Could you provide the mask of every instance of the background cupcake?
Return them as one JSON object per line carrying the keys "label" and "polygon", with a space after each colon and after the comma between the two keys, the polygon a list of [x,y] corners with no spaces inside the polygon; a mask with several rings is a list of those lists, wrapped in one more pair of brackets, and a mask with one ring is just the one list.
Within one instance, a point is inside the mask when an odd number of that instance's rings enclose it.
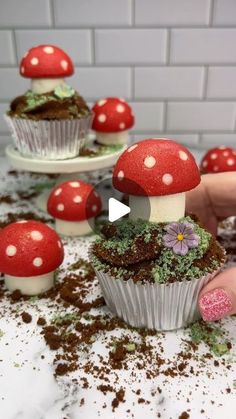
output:
{"label": "background cupcake", "polygon": [[210,233],[204,230],[194,217],[185,216],[185,192],[197,186],[200,181],[199,170],[191,153],[184,147],[170,140],[159,139],[149,139],[133,145],[126,150],[119,159],[114,169],[113,178],[114,187],[131,196],[131,206],[130,218],[105,226],[102,230],[103,236],[96,241],[91,250],[91,259],[100,282],[106,303],[112,311],[132,326],[149,328],[159,330],[169,330],[183,327],[200,317],[197,307],[197,299],[201,288],[217,274],[225,259],[224,251]]}
{"label": "background cupcake", "polygon": [[74,69],[73,64],[69,56],[61,49],[53,45],[40,45],[29,50],[22,59],[20,65],[20,75],[31,79],[31,88],[23,95],[16,98],[11,102],[9,111],[7,112],[6,119],[12,132],[14,141],[17,148],[23,155],[46,159],[63,159],[76,157],[84,143],[85,136],[92,122],[92,114],[85,101],[76,91],[66,84],[64,78],[74,74]]}

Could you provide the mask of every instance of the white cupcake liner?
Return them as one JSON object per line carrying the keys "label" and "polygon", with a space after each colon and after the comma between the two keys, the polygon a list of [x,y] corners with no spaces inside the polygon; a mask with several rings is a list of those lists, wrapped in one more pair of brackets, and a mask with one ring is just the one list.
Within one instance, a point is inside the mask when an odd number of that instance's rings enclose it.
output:
{"label": "white cupcake liner", "polygon": [[94,268],[100,284],[105,301],[110,310],[120,318],[133,327],[146,328],[165,331],[182,328],[199,319],[200,315],[197,305],[198,296],[200,291],[221,269],[220,268],[198,279],[185,280],[168,284],[150,283],[143,284],[141,283],[135,283],[131,278],[127,281],[113,277],[109,274],[103,272]]}
{"label": "white cupcake liner", "polygon": [[44,121],[46,120],[35,121],[27,119],[16,118],[5,115],[5,119],[11,131],[15,146],[22,155],[30,157],[36,157],[45,160],[57,160],[73,158],[79,155],[79,151],[83,146],[85,141],[85,137],[92,123],[93,115],[90,115],[79,119],[71,120],[62,120]]}

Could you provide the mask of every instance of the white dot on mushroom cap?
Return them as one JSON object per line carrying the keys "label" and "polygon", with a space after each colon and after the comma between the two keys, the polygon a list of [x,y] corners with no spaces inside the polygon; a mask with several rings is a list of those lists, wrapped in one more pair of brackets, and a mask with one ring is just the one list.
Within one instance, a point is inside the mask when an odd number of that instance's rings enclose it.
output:
{"label": "white dot on mushroom cap", "polygon": [[234,165],[235,161],[234,159],[227,159],[227,165],[230,166]]}
{"label": "white dot on mushroom cap", "polygon": [[36,230],[35,230],[30,233],[32,234],[30,234],[32,239],[36,241],[39,241],[43,239],[43,237],[42,233]]}
{"label": "white dot on mushroom cap", "polygon": [[118,176],[117,174],[119,180],[122,180],[124,177],[124,173],[122,170],[118,172]]}
{"label": "white dot on mushroom cap", "polygon": [[24,75],[25,69],[23,65],[21,68],[21,73],[23,73]]}
{"label": "white dot on mushroom cap", "polygon": [[218,166],[214,166],[213,169],[213,171],[217,172],[219,169],[219,167]]}
{"label": "white dot on mushroom cap", "polygon": [[217,154],[216,153],[212,153],[210,156],[211,159],[214,160],[217,158]]}
{"label": "white dot on mushroom cap", "polygon": [[120,98],[119,99],[121,102],[125,102],[125,99],[124,98]]}
{"label": "white dot on mushroom cap", "polygon": [[74,203],[81,203],[82,201],[82,200],[81,196],[78,195],[74,197],[73,200]]}
{"label": "white dot on mushroom cap", "polygon": [[54,195],[57,196],[61,194],[62,190],[63,189],[59,188],[55,191]]}
{"label": "white dot on mushroom cap", "polygon": [[173,178],[171,174],[167,173],[165,174],[164,174],[162,178],[162,182],[166,185],[170,185],[173,181]]}
{"label": "white dot on mushroom cap", "polygon": [[50,46],[47,46],[43,48],[43,51],[48,54],[53,54],[54,52],[54,48]]}
{"label": "white dot on mushroom cap", "polygon": [[33,264],[35,267],[40,267],[43,263],[43,262],[42,258],[38,257],[36,257],[35,259],[34,257]]}
{"label": "white dot on mushroom cap", "polygon": [[156,159],[152,156],[147,156],[144,160],[144,164],[146,168],[150,168],[154,167],[156,163]]}
{"label": "white dot on mushroom cap", "polygon": [[226,148],[227,147],[223,145],[218,147],[220,150],[225,150]]}
{"label": "white dot on mushroom cap", "polygon": [[92,206],[92,211],[95,212],[97,211],[97,206],[95,205]]}
{"label": "white dot on mushroom cap", "polygon": [[97,106],[103,106],[106,102],[107,104],[107,100],[106,99],[103,99],[99,100],[97,104],[99,105]]}
{"label": "white dot on mushroom cap", "polygon": [[206,160],[204,160],[202,164],[202,165],[204,168],[208,166],[208,161]]}
{"label": "white dot on mushroom cap", "polygon": [[130,152],[137,148],[137,146],[139,145],[136,144],[132,145],[132,146],[128,148],[127,152]]}
{"label": "white dot on mushroom cap", "polygon": [[30,60],[30,63],[33,65],[37,65],[39,62],[38,58],[34,57]]}
{"label": "white dot on mushroom cap", "polygon": [[58,212],[59,211],[63,211],[64,209],[64,205],[62,204],[58,204],[57,207]]}
{"label": "white dot on mushroom cap", "polygon": [[97,192],[95,190],[94,192],[94,196],[97,197],[99,196]]}
{"label": "white dot on mushroom cap", "polygon": [[72,182],[70,182],[69,185],[73,188],[75,188],[80,187],[80,183],[76,181]]}
{"label": "white dot on mushroom cap", "polygon": [[6,255],[10,257],[14,256],[16,254],[17,250],[15,246],[13,245],[8,245],[6,249]]}
{"label": "white dot on mushroom cap", "polygon": [[125,127],[125,123],[121,122],[119,125],[120,130],[121,129],[124,129]]}
{"label": "white dot on mushroom cap", "polygon": [[60,64],[61,64],[61,67],[65,70],[67,70],[68,66],[68,62],[64,60],[62,60]]}
{"label": "white dot on mushroom cap", "polygon": [[100,114],[98,117],[98,121],[102,123],[106,121],[106,115],[104,114]]}
{"label": "white dot on mushroom cap", "polygon": [[179,152],[179,156],[181,160],[185,161],[189,158],[188,157],[187,153],[181,150]]}
{"label": "white dot on mushroom cap", "polygon": [[117,112],[122,113],[125,111],[125,107],[123,105],[119,104],[119,106],[118,104],[116,108]]}
{"label": "white dot on mushroom cap", "polygon": [[29,222],[26,220],[19,220],[21,221],[17,221],[17,223],[21,223],[21,224]]}
{"label": "white dot on mushroom cap", "polygon": [[228,155],[229,157],[229,153],[230,152],[227,151],[223,152],[223,156],[227,157]]}
{"label": "white dot on mushroom cap", "polygon": [[60,241],[56,242],[58,243],[58,247],[61,248],[62,246],[62,245]]}

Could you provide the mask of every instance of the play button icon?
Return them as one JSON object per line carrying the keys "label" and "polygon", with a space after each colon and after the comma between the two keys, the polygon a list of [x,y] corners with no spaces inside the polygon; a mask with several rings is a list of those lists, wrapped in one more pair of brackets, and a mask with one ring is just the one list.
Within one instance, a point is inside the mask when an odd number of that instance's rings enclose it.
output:
{"label": "play button icon", "polygon": [[113,222],[123,217],[129,213],[130,213],[130,207],[126,205],[114,198],[109,198],[108,207],[108,216],[109,222]]}

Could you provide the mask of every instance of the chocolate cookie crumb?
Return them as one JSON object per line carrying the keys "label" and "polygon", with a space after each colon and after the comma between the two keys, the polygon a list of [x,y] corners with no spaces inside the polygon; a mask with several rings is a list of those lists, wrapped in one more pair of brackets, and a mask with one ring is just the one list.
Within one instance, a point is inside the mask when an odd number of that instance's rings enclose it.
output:
{"label": "chocolate cookie crumb", "polygon": [[32,317],[29,313],[25,312],[24,311],[21,315],[22,319],[24,323],[30,323],[32,321]]}

